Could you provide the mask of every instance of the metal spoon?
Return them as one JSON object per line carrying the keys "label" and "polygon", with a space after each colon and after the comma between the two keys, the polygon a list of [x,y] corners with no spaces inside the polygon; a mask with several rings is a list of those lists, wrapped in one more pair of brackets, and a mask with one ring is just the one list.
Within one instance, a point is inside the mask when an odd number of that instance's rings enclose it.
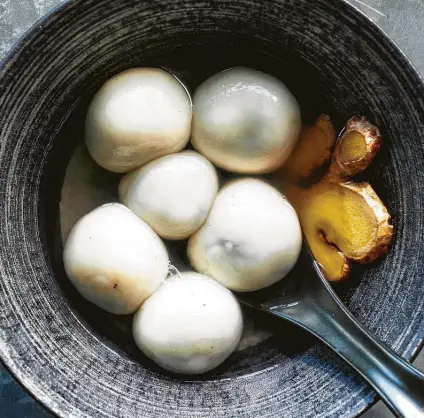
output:
{"label": "metal spoon", "polygon": [[374,389],[397,417],[412,418],[424,418],[424,375],[376,339],[355,319],[329,285],[319,265],[313,258],[308,247],[305,243],[295,272],[271,287],[260,291],[248,293],[238,293],[237,298],[244,304],[287,320],[310,332],[324,342],[354,368]]}

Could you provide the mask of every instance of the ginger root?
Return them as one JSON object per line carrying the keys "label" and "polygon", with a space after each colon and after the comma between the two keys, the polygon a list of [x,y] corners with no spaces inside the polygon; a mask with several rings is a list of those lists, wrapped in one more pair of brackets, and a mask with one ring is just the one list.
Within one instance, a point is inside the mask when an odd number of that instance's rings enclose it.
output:
{"label": "ginger root", "polygon": [[[297,211],[306,239],[316,260],[320,263],[326,276],[329,281],[340,281],[349,277],[352,262],[366,264],[375,261],[388,251],[392,240],[393,230],[387,209],[369,184],[350,181],[353,177],[367,168],[372,161],[381,145],[381,138],[378,129],[362,118],[354,117],[348,123],[337,143],[333,153],[329,170],[318,183],[305,188],[293,179],[306,179],[299,176],[287,175],[283,190]],[[302,152],[314,152],[321,165],[326,162],[321,158],[327,148],[320,139],[315,144],[312,137],[304,142]],[[306,173],[305,166],[297,172]],[[315,153],[319,143],[320,152]],[[309,167],[318,166],[308,162]],[[316,123],[323,123],[321,117]],[[294,168],[290,168],[290,173],[294,173]]]}
{"label": "ginger root", "polygon": [[370,165],[381,146],[381,137],[379,129],[370,123],[364,117],[353,117],[348,122],[338,142],[333,154],[330,168],[328,174],[336,180],[348,180],[364,171]]}
{"label": "ginger root", "polygon": [[292,182],[298,182],[309,179],[312,175],[330,159],[336,139],[336,132],[328,115],[321,115],[312,126],[303,127],[296,147],[291,155],[281,169],[281,175]]}

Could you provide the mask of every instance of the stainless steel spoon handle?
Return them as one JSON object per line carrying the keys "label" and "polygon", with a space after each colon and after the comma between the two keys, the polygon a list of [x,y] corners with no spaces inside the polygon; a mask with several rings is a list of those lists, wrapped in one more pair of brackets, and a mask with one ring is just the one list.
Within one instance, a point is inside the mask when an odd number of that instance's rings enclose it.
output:
{"label": "stainless steel spoon handle", "polygon": [[[334,292],[323,276],[318,266],[314,265],[315,269],[321,280],[312,279],[308,286],[308,294],[303,297],[299,304],[290,308],[285,307],[281,312],[281,316],[297,324],[312,333],[324,342],[338,354],[363,376],[381,397],[396,416],[408,418],[424,418],[424,375],[374,338],[352,315]],[[272,312],[278,315],[278,308]]]}

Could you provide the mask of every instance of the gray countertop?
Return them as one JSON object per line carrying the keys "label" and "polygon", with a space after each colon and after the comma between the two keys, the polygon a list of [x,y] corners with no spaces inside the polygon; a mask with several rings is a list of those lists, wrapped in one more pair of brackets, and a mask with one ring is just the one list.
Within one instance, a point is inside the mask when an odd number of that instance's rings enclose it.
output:
{"label": "gray countertop", "polygon": [[[424,0],[347,0],[353,5],[362,11],[385,31],[398,45],[411,60],[420,73],[424,76]],[[39,18],[54,6],[59,4],[64,0],[0,0],[0,59],[4,56],[18,38]],[[51,416],[39,405],[17,384],[0,363],[0,417],[5,418],[45,418]],[[379,402],[364,414],[362,418],[389,418],[393,416],[382,403]],[[418,368],[424,371],[424,349],[414,363]]]}

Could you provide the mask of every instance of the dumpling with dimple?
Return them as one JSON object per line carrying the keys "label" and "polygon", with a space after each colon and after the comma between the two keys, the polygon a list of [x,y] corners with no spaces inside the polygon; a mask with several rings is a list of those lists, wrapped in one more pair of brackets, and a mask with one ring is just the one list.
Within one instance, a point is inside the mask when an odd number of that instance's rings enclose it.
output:
{"label": "dumpling with dimple", "polygon": [[209,275],[228,288],[235,291],[254,291],[270,286],[286,276],[296,263],[301,249],[302,237],[300,224],[296,212],[287,200],[274,188],[261,180],[246,178],[229,183],[219,192],[209,215],[203,227],[190,238],[188,246],[188,256],[193,267],[200,273]]}
{"label": "dumpling with dimple", "polygon": [[105,83],[97,93],[91,103],[87,114],[85,138],[87,147],[93,159],[102,167],[113,172],[124,173],[136,168],[158,157],[182,150],[187,143],[191,132],[192,106],[190,95],[184,85],[173,74],[158,68],[135,68],[120,73]]}
{"label": "dumpling with dimple", "polygon": [[136,314],[133,321],[133,335],[136,343],[143,352],[160,366],[174,373],[193,374],[204,373],[217,367],[235,350],[241,338],[243,327],[243,320],[240,306],[233,294],[227,289],[209,277],[192,272],[185,272],[179,277],[175,276],[167,280],[164,285],[145,302]]}
{"label": "dumpling with dimple", "polygon": [[251,174],[267,173],[277,169],[286,161],[298,140],[301,126],[301,118],[299,106],[295,98],[286,86],[278,79],[262,72],[247,68],[232,68],[212,76],[198,87],[193,98],[194,109],[192,135],[191,141],[195,149],[216,165],[229,171]]}
{"label": "dumpling with dimple", "polygon": [[119,187],[120,200],[137,215],[147,223],[162,237],[168,239],[186,239],[202,226],[209,212],[218,191],[218,177],[215,169],[211,163],[199,154],[193,151],[185,151],[180,153],[166,156],[157,159],[123,177]]}
{"label": "dumpling with dimple", "polygon": [[127,208],[123,205],[116,203],[101,206],[81,218],[74,226],[66,242],[64,250],[64,267],[69,278],[81,295],[104,310],[116,314],[129,314],[135,312],[148,297],[162,285],[168,273],[169,258],[164,244],[154,231]]}

